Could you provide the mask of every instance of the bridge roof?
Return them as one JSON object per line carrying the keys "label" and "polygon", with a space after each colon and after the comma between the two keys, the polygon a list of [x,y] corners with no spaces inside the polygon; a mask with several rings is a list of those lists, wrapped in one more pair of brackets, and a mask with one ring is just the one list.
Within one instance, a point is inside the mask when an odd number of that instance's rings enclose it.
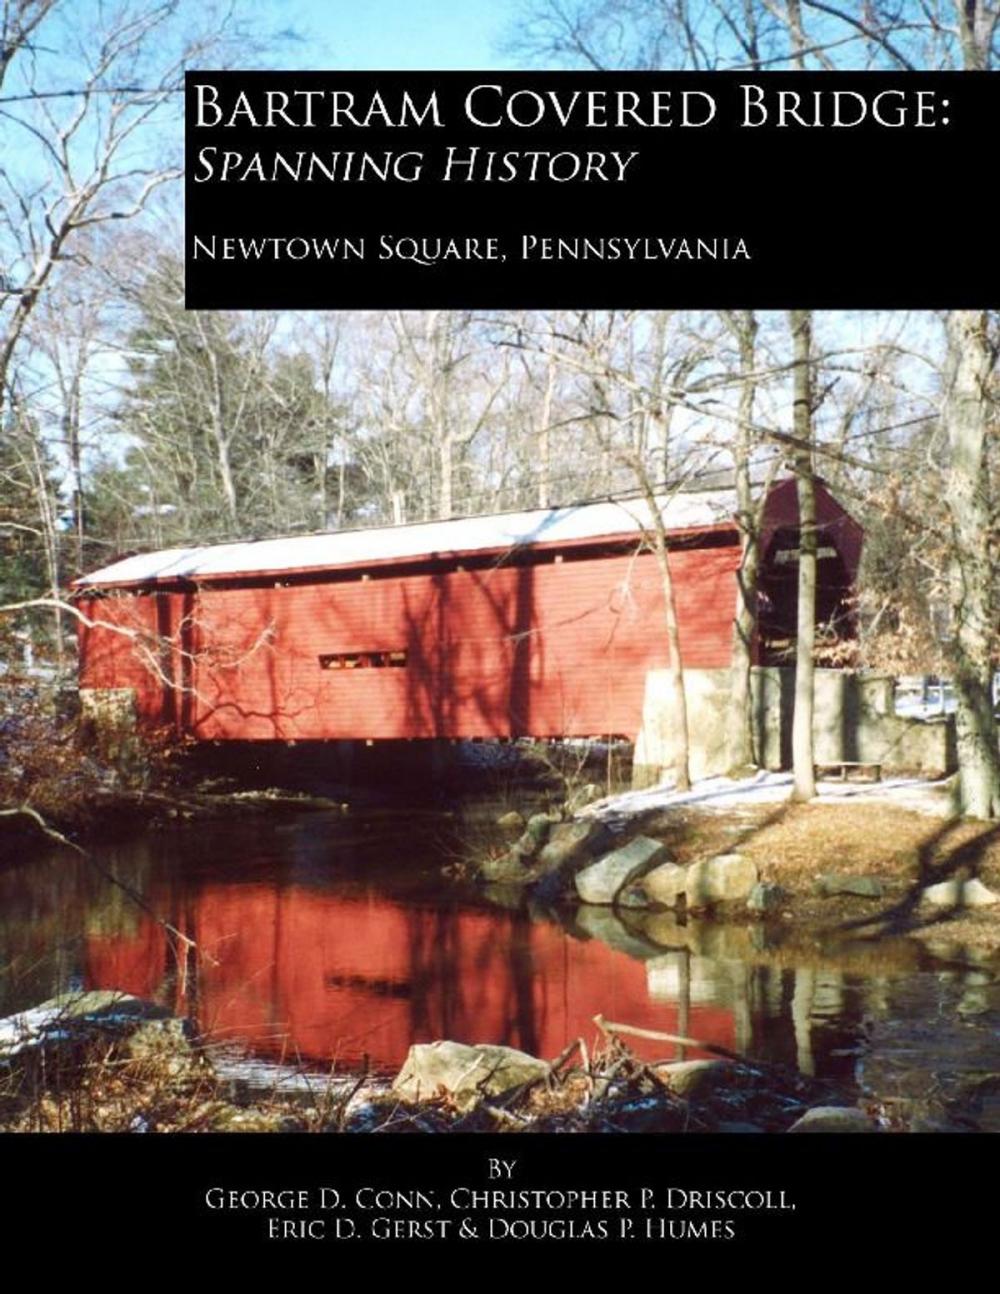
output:
{"label": "bridge roof", "polygon": [[[578,545],[590,541],[623,539],[651,529],[651,513],[645,500],[636,498],[456,519],[163,550],[126,558],[74,581],[77,587],[117,586],[190,579],[218,579],[454,558],[472,554],[500,553],[536,546]],[[677,493],[659,500],[664,524],[670,531],[697,531],[733,523],[736,496],[731,488]]]}

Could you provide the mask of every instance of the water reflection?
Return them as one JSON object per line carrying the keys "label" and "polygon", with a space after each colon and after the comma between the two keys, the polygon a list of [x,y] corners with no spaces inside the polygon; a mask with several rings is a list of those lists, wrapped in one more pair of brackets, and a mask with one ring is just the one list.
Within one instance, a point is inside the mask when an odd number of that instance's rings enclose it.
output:
{"label": "water reflection", "polygon": [[[876,1069],[870,1042],[880,1026],[888,1048],[906,1052],[902,1039],[923,1033],[910,1069],[935,1064],[937,1032],[925,1026],[946,1003],[958,1027],[972,1019],[995,1024],[999,1005],[994,975],[974,966],[941,970],[913,943],[811,949],[760,927],[678,922],[671,914],[624,914],[586,906],[564,915],[525,909],[499,893],[495,901],[441,882],[440,867],[452,854],[461,827],[433,817],[350,819],[312,813],[291,821],[177,829],[96,851],[97,862],[143,896],[147,912],[85,862],[64,854],[0,869],[0,1015],[32,1005],[75,982],[89,988],[120,988],[194,1017],[211,1038],[243,1042],[261,1057],[317,1065],[369,1063],[387,1072],[398,1067],[412,1042],[439,1038],[504,1043],[553,1058],[575,1037],[594,1038],[593,1016],[699,1039],[850,1084],[864,1053],[869,1077]],[[163,920],[196,944],[197,955],[179,963]],[[644,1053],[655,1057],[698,1055],[683,1045],[649,1042]]]}

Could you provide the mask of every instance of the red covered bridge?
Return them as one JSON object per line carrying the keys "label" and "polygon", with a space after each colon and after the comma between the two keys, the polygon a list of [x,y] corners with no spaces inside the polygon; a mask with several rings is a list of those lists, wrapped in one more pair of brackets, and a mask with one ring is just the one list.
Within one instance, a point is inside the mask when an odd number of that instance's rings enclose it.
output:
{"label": "red covered bridge", "polygon": [[[640,728],[647,672],[666,667],[662,583],[648,541],[650,511],[640,499],[491,516],[165,551],[127,558],[77,581],[78,605],[95,626],[80,628],[81,689],[132,700],[140,722],[203,740],[487,738],[618,735],[633,739]],[[686,670],[722,669],[730,660],[740,542],[732,490],[678,493],[661,503],[678,611],[682,658]],[[766,502],[757,661],[777,664],[794,642],[797,529],[796,485],[790,478],[772,487]],[[820,553],[819,619],[851,631],[848,601],[860,554],[862,531],[820,484],[817,488]]]}

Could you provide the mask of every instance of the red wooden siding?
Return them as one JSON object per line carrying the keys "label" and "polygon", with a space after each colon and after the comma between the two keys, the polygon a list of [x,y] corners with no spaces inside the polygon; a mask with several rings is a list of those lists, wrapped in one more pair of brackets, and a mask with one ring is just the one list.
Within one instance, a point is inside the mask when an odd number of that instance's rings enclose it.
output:
{"label": "red wooden siding", "polygon": [[190,705],[190,636],[194,613],[194,594],[160,591],[138,596],[126,593],[82,600],[81,609],[95,627],[79,626],[80,684],[85,689],[134,689],[138,717],[147,725],[180,728]]}
{"label": "red wooden siding", "polygon": [[[202,739],[423,738],[635,734],[639,729],[646,670],[666,666],[662,585],[654,556],[620,555],[410,575],[402,573],[332,582],[226,588],[201,587],[196,594],[144,594],[89,602],[93,618],[171,633],[174,648],[152,660],[150,647],[138,660],[130,640],[101,629],[83,635],[81,680],[84,688],[135,687],[143,719],[176,725]],[[679,549],[670,556],[685,665],[690,668],[723,667],[729,658],[738,548],[733,546]],[[322,656],[405,651],[405,667],[324,669]],[[183,689],[166,698],[164,659]]]}

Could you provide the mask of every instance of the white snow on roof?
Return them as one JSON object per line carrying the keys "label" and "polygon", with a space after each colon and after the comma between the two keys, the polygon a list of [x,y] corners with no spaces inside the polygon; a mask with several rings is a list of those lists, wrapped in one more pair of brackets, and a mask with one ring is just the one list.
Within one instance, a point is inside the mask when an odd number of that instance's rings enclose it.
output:
{"label": "white snow on roof", "polygon": [[[487,516],[159,551],[127,558],[77,580],[76,585],[117,585],[148,581],[317,569],[474,552],[504,551],[539,543],[555,543],[636,534],[650,527],[651,513],[644,500],[633,499]],[[676,494],[659,503],[666,528],[673,530],[703,527],[732,519],[736,502],[732,489]]]}

